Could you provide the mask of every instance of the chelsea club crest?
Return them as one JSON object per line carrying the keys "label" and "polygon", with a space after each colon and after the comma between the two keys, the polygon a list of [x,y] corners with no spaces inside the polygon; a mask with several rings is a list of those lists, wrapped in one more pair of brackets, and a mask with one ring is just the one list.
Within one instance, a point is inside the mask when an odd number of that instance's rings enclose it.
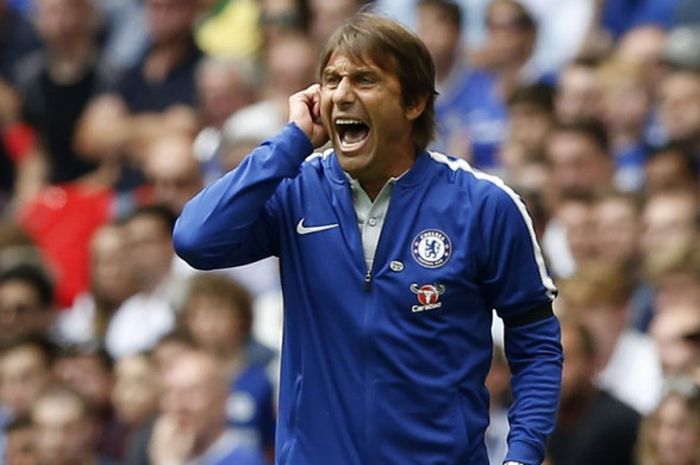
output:
{"label": "chelsea club crest", "polygon": [[427,268],[437,268],[444,265],[449,259],[452,251],[451,242],[448,236],[439,230],[433,229],[429,229],[420,233],[414,238],[412,246],[412,254],[414,259],[421,265]]}

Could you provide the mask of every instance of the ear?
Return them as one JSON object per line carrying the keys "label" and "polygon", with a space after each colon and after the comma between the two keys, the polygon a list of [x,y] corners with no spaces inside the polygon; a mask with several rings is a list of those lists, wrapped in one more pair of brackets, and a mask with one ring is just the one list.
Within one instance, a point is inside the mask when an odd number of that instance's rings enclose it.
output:
{"label": "ear", "polygon": [[412,121],[418,118],[422,114],[426,107],[428,100],[428,96],[423,96],[418,98],[412,103],[404,108],[404,113],[407,120]]}

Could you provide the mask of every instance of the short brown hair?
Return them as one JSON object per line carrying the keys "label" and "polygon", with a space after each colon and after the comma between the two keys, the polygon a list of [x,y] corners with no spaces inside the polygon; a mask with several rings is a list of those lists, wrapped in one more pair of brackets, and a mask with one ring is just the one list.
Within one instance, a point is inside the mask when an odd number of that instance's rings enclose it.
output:
{"label": "short brown hair", "polygon": [[250,294],[245,287],[233,280],[220,274],[212,273],[199,274],[192,278],[189,290],[186,297],[184,305],[184,318],[190,314],[193,301],[198,298],[202,297],[216,300],[227,304],[232,311],[241,321],[246,333],[250,331],[253,320],[252,299]]}
{"label": "short brown hair", "polygon": [[425,97],[426,103],[424,111],[413,123],[413,141],[418,151],[423,151],[434,136],[435,124],[435,113],[434,104],[437,93],[435,89],[435,66],[429,51],[417,35],[397,22],[377,14],[362,12],[356,15],[347,23],[332,34],[321,51],[319,66],[319,77],[335,51],[340,51],[361,62],[369,59],[379,67],[396,75],[401,85],[402,103],[406,107],[415,104]]}

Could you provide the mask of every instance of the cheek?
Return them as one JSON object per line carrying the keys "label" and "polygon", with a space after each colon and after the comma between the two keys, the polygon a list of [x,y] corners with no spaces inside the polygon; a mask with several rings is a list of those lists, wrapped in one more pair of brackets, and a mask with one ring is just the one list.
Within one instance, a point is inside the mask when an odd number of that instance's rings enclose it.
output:
{"label": "cheek", "polygon": [[332,106],[333,106],[332,98],[328,91],[321,91],[321,96],[319,108],[321,118],[322,122],[326,128],[330,128]]}

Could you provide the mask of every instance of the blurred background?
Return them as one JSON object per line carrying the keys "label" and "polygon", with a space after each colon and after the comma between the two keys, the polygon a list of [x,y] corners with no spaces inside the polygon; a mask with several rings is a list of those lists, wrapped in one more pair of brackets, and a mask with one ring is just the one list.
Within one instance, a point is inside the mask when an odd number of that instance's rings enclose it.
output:
{"label": "blurred background", "polygon": [[[700,194],[700,1],[694,0],[35,0],[0,0],[0,463],[11,465],[102,465],[272,464],[282,319],[280,285],[275,259],[217,273],[198,273],[172,253],[171,227],[187,199],[237,165],[252,148],[285,126],[288,96],[316,81],[318,50],[332,31],[359,9],[372,9],[400,20],[423,38],[436,63],[438,132],[431,148],[460,158],[509,182],[525,200],[550,269],[561,292],[554,307],[562,322],[565,357],[562,396],[557,427],[546,448],[549,465],[700,465]],[[493,368],[487,382],[491,395],[491,423],[485,438],[492,464],[500,464],[506,448],[509,371],[502,350],[502,330],[496,320]]]}

